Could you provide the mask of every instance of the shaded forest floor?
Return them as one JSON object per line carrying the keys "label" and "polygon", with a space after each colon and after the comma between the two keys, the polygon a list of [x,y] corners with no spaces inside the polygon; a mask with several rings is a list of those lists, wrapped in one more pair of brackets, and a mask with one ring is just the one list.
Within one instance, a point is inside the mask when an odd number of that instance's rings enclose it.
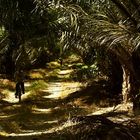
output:
{"label": "shaded forest floor", "polygon": [[[92,86],[87,86],[87,83],[74,82],[70,77],[70,73],[72,73],[73,69],[67,69],[67,67],[62,69],[55,63],[50,63],[47,69],[37,69],[31,70],[28,74],[28,78],[25,82],[26,95],[22,95],[22,102],[18,104],[18,99],[14,98],[15,88],[15,83],[6,79],[1,79],[0,88],[1,92],[0,97],[1,98],[0,103],[0,140],[26,140],[42,140],[49,139],[47,140],[60,139],[74,139],[71,134],[82,132],[75,126],[76,122],[80,122],[81,120],[80,116],[86,116],[88,117],[93,116],[90,120],[86,119],[90,125],[95,123],[95,120],[103,121],[104,119],[98,117],[98,115],[105,117],[105,121],[109,126],[116,124],[128,126],[128,124],[132,124],[132,127],[136,129],[136,124],[138,132],[139,124],[139,116],[134,116],[131,111],[132,105],[128,103],[124,105],[122,104],[117,104],[114,99],[107,98],[108,96],[104,90],[102,84],[97,81],[93,82]],[[76,140],[81,139],[90,139],[78,135]],[[84,124],[81,128],[85,128]],[[97,116],[97,118],[95,119],[94,116]],[[111,120],[111,123],[108,121]],[[94,117],[94,121],[92,121]]]}

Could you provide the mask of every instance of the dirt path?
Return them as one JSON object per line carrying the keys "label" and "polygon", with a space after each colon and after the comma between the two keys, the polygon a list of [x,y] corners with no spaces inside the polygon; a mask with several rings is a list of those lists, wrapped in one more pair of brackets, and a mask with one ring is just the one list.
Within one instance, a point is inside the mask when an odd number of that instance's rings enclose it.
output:
{"label": "dirt path", "polygon": [[[67,96],[71,93],[76,91],[80,89],[80,86],[83,85],[78,82],[48,82],[47,85],[46,89],[40,90],[46,93],[46,95],[43,95],[44,98],[57,99],[61,99]],[[2,99],[5,101],[11,103],[18,103],[19,99],[18,101],[18,98],[15,98],[15,92],[13,91],[4,90],[3,93],[4,95],[5,93],[6,97]],[[28,96],[32,93],[29,91],[27,92],[25,92],[27,93],[22,95],[22,100],[24,100],[28,98]],[[27,82],[26,84],[25,82],[25,90],[26,88],[31,86],[31,83]],[[50,94],[49,96],[48,94],[49,92]]]}
{"label": "dirt path", "polygon": [[[71,93],[76,91],[80,89],[81,84],[77,82],[61,82],[53,81],[55,82],[50,82],[43,80],[34,80],[30,82],[25,82],[25,86],[26,92],[22,97],[22,101],[19,105],[18,100],[17,98],[16,100],[14,93],[15,93],[14,88],[15,84],[11,83],[10,82],[11,86],[9,89],[5,88],[2,90],[2,94],[5,95],[5,96],[0,104],[1,108],[0,113],[0,134],[15,138],[28,136],[29,138],[33,136],[40,135],[45,133],[49,133],[53,130],[57,128],[59,124],[57,123],[61,120],[66,119],[68,118],[70,113],[76,108],[71,105],[72,104],[67,105],[62,103],[63,102],[59,102],[59,100],[63,99]],[[67,73],[68,75],[68,71],[64,72],[65,71],[60,71],[61,80]],[[11,87],[13,87],[12,90],[11,89],[10,91]]]}
{"label": "dirt path", "polygon": [[61,99],[68,96],[69,94],[74,92],[78,90],[79,90],[79,89],[81,85],[79,82],[49,82],[48,84],[48,88],[42,91],[52,93],[49,95],[43,97],[45,98],[60,99]]}
{"label": "dirt path", "polygon": [[[3,92],[2,93],[6,95],[4,99],[3,97],[3,100],[9,103],[18,103],[19,101],[19,99],[17,98],[15,98],[15,91],[3,90]],[[26,99],[28,96],[28,95],[32,94],[29,92],[25,92],[27,93],[22,95],[22,100]],[[28,81],[26,84],[25,82],[25,89],[31,85]]]}
{"label": "dirt path", "polygon": [[[127,106],[123,107],[120,105],[121,106],[102,108],[96,108],[88,106],[83,105],[79,106],[73,102],[64,103],[66,97],[72,93],[80,89],[81,83],[75,82],[63,82],[62,78],[68,74],[70,72],[66,71],[59,71],[59,76],[61,77],[61,81],[56,81],[50,82],[43,80],[34,80],[30,82],[25,82],[25,84],[26,94],[22,96],[22,102],[19,104],[17,99],[14,96],[14,87],[13,90],[9,90],[6,88],[2,91],[6,96],[2,100],[0,104],[1,109],[0,112],[0,135],[8,136],[7,137],[7,139],[16,140],[32,140],[37,137],[38,138],[43,134],[48,134],[58,129],[60,130],[64,128],[62,127],[67,127],[72,124],[67,124],[60,127],[60,122],[67,120],[72,116],[83,115],[98,115],[111,112],[118,110],[123,111],[127,110]],[[123,121],[128,120],[131,118],[129,117],[127,118],[123,116],[118,115],[114,120],[114,117],[110,117],[111,120],[120,122]],[[2,140],[1,137],[0,140]],[[40,139],[43,140],[43,138]],[[5,137],[4,140],[6,139]]]}

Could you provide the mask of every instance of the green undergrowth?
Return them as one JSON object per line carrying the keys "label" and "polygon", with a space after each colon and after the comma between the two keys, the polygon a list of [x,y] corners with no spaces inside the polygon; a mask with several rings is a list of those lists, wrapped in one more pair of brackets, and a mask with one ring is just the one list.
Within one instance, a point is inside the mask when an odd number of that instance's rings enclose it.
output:
{"label": "green undergrowth", "polygon": [[[48,64],[46,68],[42,69],[33,69],[28,72],[27,78],[25,82],[25,94],[25,98],[23,98],[21,103],[15,102],[11,103],[2,100],[0,114],[1,114],[0,119],[0,126],[2,126],[3,134],[8,134],[13,133],[18,134],[34,132],[41,132],[53,129],[55,128],[56,130],[53,134],[41,135],[38,139],[44,140],[48,139],[49,140],[64,140],[70,139],[70,140],[75,138],[73,134],[76,133],[76,129],[74,126],[70,127],[67,125],[72,125],[72,121],[68,121],[74,116],[85,116],[94,112],[98,110],[100,107],[100,105],[108,108],[109,104],[106,100],[106,96],[109,96],[104,87],[98,84],[97,82],[93,83],[94,86],[85,88],[81,88],[81,90],[77,91],[67,94],[67,96],[63,98],[57,97],[59,98],[50,97],[48,96],[53,94],[52,91],[56,93],[60,90],[58,86],[63,87],[63,85],[61,86],[61,82],[69,82],[69,86],[65,90],[69,90],[74,89],[73,82],[76,81],[85,81],[96,77],[97,71],[96,66],[87,66],[73,56],[72,59],[68,59],[63,62],[65,62],[61,67],[59,62],[52,62]],[[2,90],[8,89],[8,91],[15,91],[15,83],[7,81],[5,86],[4,83],[1,87]],[[63,124],[64,127],[61,132],[57,129]],[[50,86],[54,87],[54,89],[48,90]],[[106,85],[106,81],[102,84],[102,85]],[[51,83],[57,84],[52,86]],[[81,135],[77,133],[76,136]],[[63,123],[67,121],[67,124]],[[92,75],[90,78],[90,74]]]}

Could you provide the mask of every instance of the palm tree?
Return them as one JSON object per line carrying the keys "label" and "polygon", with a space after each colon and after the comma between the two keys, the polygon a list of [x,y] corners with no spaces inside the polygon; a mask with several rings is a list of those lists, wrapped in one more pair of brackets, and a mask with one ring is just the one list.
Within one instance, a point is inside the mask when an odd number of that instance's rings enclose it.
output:
{"label": "palm tree", "polygon": [[[124,25],[126,32],[127,30],[126,34],[129,38],[126,37],[126,43],[125,41],[123,45],[121,42],[121,46],[120,51],[122,52],[119,54],[123,56],[122,60],[122,65],[124,72],[124,84],[125,86],[129,86],[128,82],[129,84],[130,82],[130,89],[129,87],[125,88],[128,90],[126,91],[124,91],[125,98],[127,98],[126,94],[130,94],[132,98],[134,105],[134,109],[138,107],[139,109],[139,97],[138,97],[140,86],[140,81],[139,72],[137,71],[137,67],[138,69],[140,68],[136,65],[139,65],[140,54],[139,51],[139,41],[140,36],[139,31],[140,33],[139,27],[140,9],[139,11],[140,2],[135,0],[133,1],[131,0],[127,2],[125,2],[117,0],[111,0],[122,13],[123,17],[127,17],[128,21],[126,21],[123,23],[123,27]],[[130,45],[128,44],[129,42],[130,44]]]}
{"label": "palm tree", "polygon": [[[4,47],[6,51],[5,64],[6,73],[12,75],[14,71],[15,67],[15,63],[17,66],[17,62],[19,62],[20,61],[14,62],[16,61],[18,56],[19,56],[17,50],[20,51],[20,46],[26,47],[28,43],[29,44],[33,46],[32,51],[37,50],[42,51],[41,47],[47,47],[49,51],[53,52],[54,51],[55,51],[58,40],[58,38],[59,30],[58,32],[59,23],[57,20],[57,9],[50,7],[42,12],[42,11],[37,2],[33,0],[10,0],[12,1],[4,0],[0,0],[0,24],[3,28],[4,27],[5,31],[7,34],[7,40],[8,44]],[[42,43],[37,46],[33,45],[33,42],[35,40]],[[41,40],[45,39],[44,40],[46,41],[39,41]],[[24,60],[19,59],[23,62]],[[40,52],[37,54],[40,55]],[[27,50],[29,49],[24,49]],[[19,63],[18,66],[20,65]]]}
{"label": "palm tree", "polygon": [[[140,18],[139,2],[134,0],[134,1],[130,0],[126,2],[119,0],[109,0],[99,1],[95,0],[90,3],[90,10],[84,9],[78,2],[71,4],[73,3],[63,3],[62,9],[69,9],[65,11],[65,15],[63,14],[64,18],[67,22],[71,23],[69,29],[65,30],[62,35],[62,39],[64,43],[64,48],[77,48],[82,48],[86,50],[91,47],[97,48],[103,48],[108,56],[111,54],[116,57],[108,57],[111,59],[116,59],[119,63],[123,72],[122,92],[123,98],[123,102],[127,102],[130,97],[134,104],[134,109],[136,105],[138,98],[136,100],[139,91],[140,85],[139,81],[140,81],[139,73],[136,69],[138,62],[136,64],[137,59],[139,59],[139,43],[140,39],[139,28],[139,18]],[[82,2],[84,1],[79,1]]]}
{"label": "palm tree", "polygon": [[[96,14],[90,15],[92,14],[89,14],[82,17],[86,20],[86,21],[81,28],[82,31],[87,33],[86,34],[86,40],[90,42],[90,44],[98,43],[101,47],[107,50],[107,53],[111,53],[115,55],[117,60],[118,60],[123,70],[123,82],[122,87],[123,101],[126,102],[131,98],[132,99],[134,104],[134,108],[135,108],[136,100],[140,100],[135,98],[139,96],[137,96],[139,91],[140,86],[139,79],[140,81],[139,72],[135,69],[136,62],[139,57],[139,41],[140,36],[139,31],[139,11],[136,6],[140,4],[135,1],[124,2],[122,1],[116,0],[112,0],[110,1],[99,1],[101,2],[95,1],[94,5],[96,8]],[[107,6],[103,6],[105,5],[105,2]],[[137,58],[135,56],[137,53]],[[115,17],[115,19],[113,18],[111,17]],[[137,63],[138,66],[138,61]]]}
{"label": "palm tree", "polygon": [[[122,88],[123,101],[126,102],[128,101],[130,97],[134,104],[134,109],[136,105],[137,107],[138,96],[140,81],[138,67],[139,52],[140,32],[139,20],[140,16],[140,12],[139,8],[140,4],[139,1],[133,0],[126,1],[120,0],[93,0],[74,0],[68,1],[60,0],[48,1],[44,0],[24,1],[16,1],[0,0],[0,12],[1,10],[0,19],[1,23],[8,32],[9,44],[10,54],[8,54],[9,58],[8,59],[12,60],[11,55],[12,50],[19,47],[24,42],[31,42],[32,38],[38,39],[37,38],[46,36],[47,44],[51,51],[54,51],[55,46],[58,44],[54,42],[59,42],[60,37],[61,48],[63,46],[61,50],[65,51],[66,49],[73,50],[77,50],[80,55],[91,52],[91,50],[101,50],[105,52],[109,60],[112,64],[112,70],[116,67],[115,63],[121,66],[118,66],[120,70],[119,72],[123,71],[123,75],[119,77],[122,78],[123,76]],[[115,71],[112,77],[116,77],[116,73]]]}
{"label": "palm tree", "polygon": [[18,50],[20,45],[23,44],[25,35],[28,32],[24,33],[29,29],[27,29],[29,24],[27,24],[30,20],[31,11],[32,11],[34,7],[33,2],[32,0],[28,1],[21,1],[15,0],[17,1],[11,0],[12,1],[4,0],[0,0],[0,25],[5,28],[5,32],[7,32],[7,39],[8,41],[5,60],[6,63],[5,64],[6,73],[12,75],[15,69],[15,63],[12,57],[14,51]]}

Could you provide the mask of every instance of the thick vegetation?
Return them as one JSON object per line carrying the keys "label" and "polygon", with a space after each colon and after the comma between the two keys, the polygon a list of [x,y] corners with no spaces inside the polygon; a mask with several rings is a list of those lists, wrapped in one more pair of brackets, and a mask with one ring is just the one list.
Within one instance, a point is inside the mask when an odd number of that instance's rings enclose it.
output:
{"label": "thick vegetation", "polygon": [[[35,69],[39,69],[42,68],[43,74],[40,78],[45,78],[48,69],[56,72],[56,75],[48,76],[50,80],[58,80],[58,70],[71,69],[72,71],[68,77],[64,80],[78,81],[88,83],[88,86],[82,92],[86,98],[85,92],[93,90],[101,94],[96,94],[96,99],[100,100],[101,95],[106,101],[109,100],[109,105],[115,105],[119,103],[126,103],[131,102],[133,105],[133,114],[139,114],[140,104],[140,47],[140,0],[60,0],[0,0],[0,72],[2,77],[12,81],[15,71],[20,68],[28,72],[26,79],[31,81],[32,79],[29,73]],[[67,102],[82,95],[76,92],[66,98]],[[54,69],[51,65],[53,61],[57,62],[58,67]],[[43,70],[47,68],[45,75]],[[113,128],[117,127],[116,123]]]}

